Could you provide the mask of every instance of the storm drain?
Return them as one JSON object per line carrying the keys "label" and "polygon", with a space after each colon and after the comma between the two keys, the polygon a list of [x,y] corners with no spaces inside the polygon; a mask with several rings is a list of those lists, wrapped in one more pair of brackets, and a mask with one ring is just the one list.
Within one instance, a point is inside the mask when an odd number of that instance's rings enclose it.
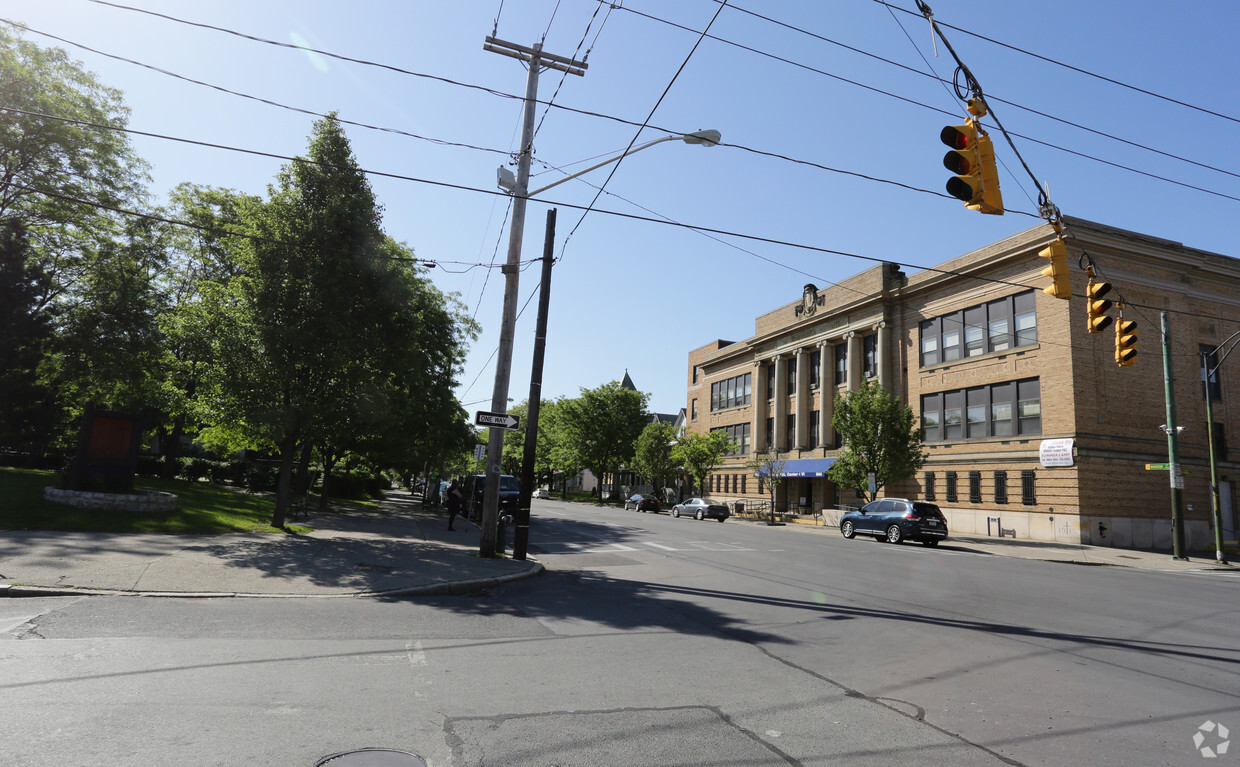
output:
{"label": "storm drain", "polygon": [[396,750],[379,748],[366,748],[337,754],[325,757],[316,763],[314,767],[383,767],[426,767],[426,763],[422,759],[411,753]]}

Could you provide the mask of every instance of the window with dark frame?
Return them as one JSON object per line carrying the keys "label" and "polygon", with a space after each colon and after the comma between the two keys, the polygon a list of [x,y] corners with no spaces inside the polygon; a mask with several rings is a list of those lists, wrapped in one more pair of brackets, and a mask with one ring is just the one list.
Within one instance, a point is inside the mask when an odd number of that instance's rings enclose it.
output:
{"label": "window with dark frame", "polygon": [[936,501],[936,480],[935,473],[931,471],[927,471],[923,473],[924,497],[926,501]]}
{"label": "window with dark frame", "polygon": [[747,405],[751,403],[751,389],[752,373],[746,373],[741,375],[715,382],[711,384],[711,412]]}
{"label": "window with dark frame", "polygon": [[957,360],[1034,344],[1038,342],[1035,292],[1031,290],[919,322],[920,367],[950,363]]}
{"label": "window with dark frame", "polygon": [[957,487],[957,473],[954,471],[947,471],[945,474],[945,490],[946,502],[955,504],[958,500]]}
{"label": "window with dark frame", "polygon": [[835,367],[835,382],[837,386],[847,382],[847,352],[848,344],[845,342],[834,345]]}
{"label": "window with dark frame", "polygon": [[994,471],[994,502],[997,504],[1007,504],[1007,485],[1006,481],[1007,475],[1006,471]]}
{"label": "window with dark frame", "polygon": [[981,471],[974,470],[969,472],[969,499],[971,503],[982,503],[981,482]]}
{"label": "window with dark frame", "polygon": [[796,437],[795,432],[796,414],[788,414],[786,418],[785,451],[791,451],[795,446],[795,441]]}
{"label": "window with dark frame", "polygon": [[1036,505],[1035,484],[1035,470],[1022,470],[1021,474],[1022,492],[1022,504],[1029,506]]}
{"label": "window with dark frame", "polygon": [[877,338],[877,334],[870,334],[862,338],[863,360],[863,378],[872,378],[877,376],[877,365],[878,359]]}
{"label": "window with dark frame", "polygon": [[921,395],[921,422],[926,442],[949,441],[1041,434],[1040,383],[1036,378],[931,394]]}
{"label": "window with dark frame", "polygon": [[787,375],[787,381],[786,394],[789,396],[795,395],[796,391],[797,365],[797,357],[790,357],[787,361],[786,365]]}
{"label": "window with dark frame", "polygon": [[810,353],[809,362],[810,366],[809,373],[809,385],[813,388],[818,387],[820,382],[821,358],[821,351],[816,349]]}
{"label": "window with dark frame", "polygon": [[775,383],[776,379],[776,364],[772,362],[765,365],[765,372],[767,384],[766,392],[768,400],[774,398],[776,387]]}
{"label": "window with dark frame", "polygon": [[809,413],[810,419],[809,431],[810,445],[811,448],[818,446],[820,439],[821,410],[814,410]]}

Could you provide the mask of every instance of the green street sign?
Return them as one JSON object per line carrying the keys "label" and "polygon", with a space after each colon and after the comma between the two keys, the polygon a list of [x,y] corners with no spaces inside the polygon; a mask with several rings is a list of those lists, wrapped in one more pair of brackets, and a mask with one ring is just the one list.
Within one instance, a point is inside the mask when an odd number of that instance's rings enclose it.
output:
{"label": "green street sign", "polygon": [[1166,463],[1156,463],[1152,464],[1145,464],[1145,470],[1167,470],[1170,468],[1170,464]]}

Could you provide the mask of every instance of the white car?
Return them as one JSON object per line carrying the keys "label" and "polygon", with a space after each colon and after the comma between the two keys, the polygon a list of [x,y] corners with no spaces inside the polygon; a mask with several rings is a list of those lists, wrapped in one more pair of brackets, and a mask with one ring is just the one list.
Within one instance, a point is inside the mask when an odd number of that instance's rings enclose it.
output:
{"label": "white car", "polygon": [[532,497],[536,499],[551,499],[552,495],[550,491],[546,489],[542,488],[535,490]]}

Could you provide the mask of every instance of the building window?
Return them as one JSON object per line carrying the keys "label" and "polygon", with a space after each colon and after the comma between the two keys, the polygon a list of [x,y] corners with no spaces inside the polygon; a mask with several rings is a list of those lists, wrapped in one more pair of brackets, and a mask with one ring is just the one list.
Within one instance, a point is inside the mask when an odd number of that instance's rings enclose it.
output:
{"label": "building window", "polygon": [[1039,379],[1034,378],[921,396],[921,420],[925,442],[1041,434]]}
{"label": "building window", "polygon": [[837,386],[847,382],[847,352],[848,344],[846,342],[835,345],[835,379]]}
{"label": "building window", "polygon": [[766,390],[768,400],[773,399],[775,395],[776,387],[776,364],[772,362],[765,365],[765,369],[767,385]]}
{"label": "building window", "polygon": [[872,334],[864,337],[862,345],[863,349],[863,376],[866,378],[872,378],[877,376],[877,360],[878,356],[877,343],[877,334]]}
{"label": "building window", "polygon": [[812,448],[819,446],[820,438],[821,412],[818,410],[814,410],[809,413],[810,419],[809,432],[810,442],[809,447]]}
{"label": "building window", "polygon": [[760,496],[765,494],[765,482],[764,478],[760,477],[758,479],[758,487],[757,492]]}
{"label": "building window", "polygon": [[791,451],[795,446],[795,428],[796,414],[788,414],[786,417],[785,451]]}
{"label": "building window", "polygon": [[697,385],[700,380],[700,366],[694,365],[692,373],[692,381],[693,385]]}
{"label": "building window", "polygon": [[747,491],[747,475],[741,473],[740,478],[740,494],[744,495]]}
{"label": "building window", "polygon": [[957,488],[957,473],[954,471],[945,472],[946,500],[949,503],[956,503],[958,499]]}
{"label": "building window", "polygon": [[969,499],[971,503],[982,503],[981,486],[981,472],[975,470],[969,472]]}
{"label": "building window", "polygon": [[820,382],[821,356],[820,350],[815,350],[810,353],[809,364],[810,364],[809,377],[809,385],[813,388],[818,387]]}
{"label": "building window", "polygon": [[919,323],[920,339],[920,365],[924,367],[1038,343],[1034,291],[1028,291]]}
{"label": "building window", "polygon": [[766,430],[764,443],[767,449],[773,449],[776,447],[774,441],[774,418],[772,417],[766,419]]}
{"label": "building window", "polygon": [[751,404],[751,385],[752,373],[746,373],[741,375],[715,382],[711,384],[711,408],[712,412]]}
{"label": "building window", "polygon": [[[1201,373],[1203,385],[1203,397],[1208,393],[1210,401],[1221,401],[1221,387],[1219,379],[1219,365],[1216,352],[1218,348],[1210,345],[1199,345],[1199,354],[1205,355]],[[1213,374],[1207,378],[1207,373],[1213,368]]]}
{"label": "building window", "polygon": [[994,500],[996,504],[1007,504],[1007,485],[1006,480],[1007,476],[1006,471],[994,471]]}
{"label": "building window", "polygon": [[923,475],[923,483],[924,487],[923,494],[926,501],[936,501],[936,480],[935,473],[931,471],[926,471]]}
{"label": "building window", "polygon": [[797,359],[795,356],[788,359],[786,363],[787,377],[787,389],[786,394],[790,396],[794,395],[796,391],[797,365]]}
{"label": "building window", "polygon": [[691,420],[695,422],[698,418],[698,401],[696,397],[691,400]]}
{"label": "building window", "polygon": [[750,451],[750,436],[751,424],[748,422],[711,429],[711,431],[720,431],[726,434],[730,440],[734,443],[734,449],[727,455],[747,455]]}
{"label": "building window", "polygon": [[1021,474],[1022,494],[1022,505],[1036,505],[1035,484],[1035,472],[1032,470],[1022,470]]}

